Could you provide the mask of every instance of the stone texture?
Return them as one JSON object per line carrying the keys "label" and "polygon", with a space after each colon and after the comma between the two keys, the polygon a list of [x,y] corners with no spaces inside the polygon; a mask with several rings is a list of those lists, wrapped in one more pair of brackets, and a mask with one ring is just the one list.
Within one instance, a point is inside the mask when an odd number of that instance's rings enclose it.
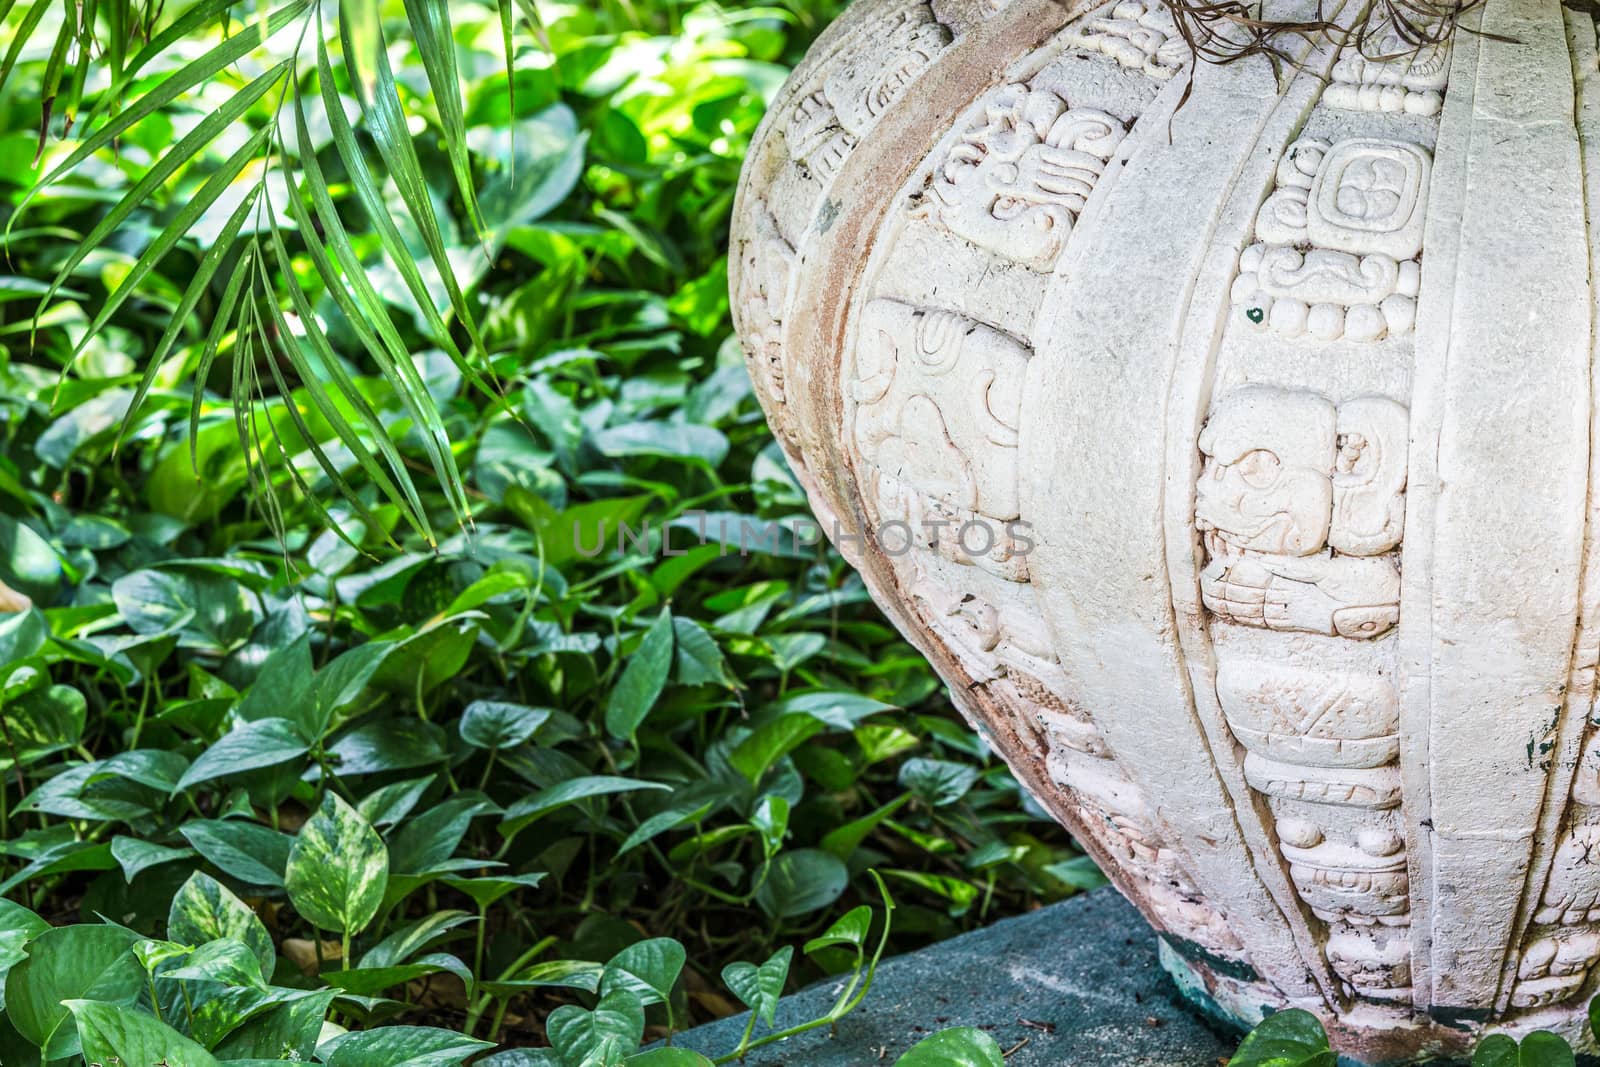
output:
{"label": "stone texture", "polygon": [[[888,614],[947,680],[957,706],[1176,949],[1170,965],[1244,1024],[1287,1005],[1317,1012],[1344,1051],[1373,1063],[1460,1052],[1483,1029],[1553,1029],[1589,1043],[1582,1012],[1600,980],[1600,729],[1594,706],[1600,643],[1600,435],[1590,192],[1598,180],[1595,22],[1550,0],[1486,0],[1451,44],[1403,60],[1366,58],[1331,40],[1295,40],[1281,79],[1265,59],[1193,68],[1169,18],[1144,0],[858,0],[774,99],[738,194],[730,271],[735,313],[769,422],[823,524]],[[1357,19],[1366,4],[1268,0],[1268,17]]]}
{"label": "stone texture", "polygon": [[[864,1067],[889,1062],[933,1031],[960,1025],[985,1028],[1010,1055],[1007,1067],[1214,1067],[1236,1047],[1238,1037],[1214,1030],[1188,1009],[1158,962],[1155,938],[1137,912],[1113,892],[1099,890],[884,963],[868,998],[830,1034],[826,1027],[751,1053],[747,1067]],[[736,1047],[746,1021],[742,1015],[689,1031],[674,1042],[713,1057]],[[818,1016],[829,1008],[837,995],[836,983],[825,982],[783,1000],[779,1014],[780,1028]]]}

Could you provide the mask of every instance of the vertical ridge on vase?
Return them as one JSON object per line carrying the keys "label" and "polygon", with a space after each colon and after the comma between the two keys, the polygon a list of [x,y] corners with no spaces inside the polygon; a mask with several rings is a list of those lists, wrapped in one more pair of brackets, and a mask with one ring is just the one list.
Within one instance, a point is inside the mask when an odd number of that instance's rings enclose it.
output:
{"label": "vertical ridge on vase", "polygon": [[[1600,751],[1589,719],[1595,693],[1595,669],[1600,637],[1600,500],[1590,489],[1578,612],[1569,683],[1552,756],[1553,767],[1514,939],[1520,949],[1506,956],[1498,1007],[1536,1022],[1541,1009],[1587,1002],[1600,978],[1600,869],[1590,858],[1600,843]],[[1591,16],[1567,9],[1564,14],[1571,56],[1585,203],[1592,206],[1600,180],[1600,97],[1597,82],[1596,26]],[[1600,399],[1591,393],[1589,479],[1600,466]],[[1591,288],[1600,257],[1591,210],[1588,228]],[[1591,389],[1600,389],[1600,379],[1591,372]]]}
{"label": "vertical ridge on vase", "polygon": [[1260,861],[1281,863],[1310,930],[1311,949],[1337,978],[1341,998],[1371,1026],[1402,1028],[1415,1002],[1408,837],[1399,776],[1398,698],[1393,681],[1398,601],[1413,328],[1431,153],[1446,49],[1381,63],[1354,58],[1348,41],[1307,61],[1258,143],[1269,148],[1243,171],[1197,284],[1169,403],[1167,488],[1168,568],[1196,705],[1237,806],[1257,817]]}
{"label": "vertical ridge on vase", "polygon": [[[1492,1014],[1517,925],[1570,677],[1588,486],[1590,403],[1590,315],[1581,177],[1573,113],[1573,84],[1560,5],[1553,0],[1489,0],[1457,38],[1458,56],[1437,145],[1438,194],[1430,202],[1418,330],[1402,596],[1403,735],[1427,729],[1426,748],[1402,753],[1407,782],[1427,773],[1427,887],[1432,1012],[1443,1022],[1482,1021]],[[1549,570],[1520,565],[1529,545],[1537,545]]]}
{"label": "vertical ridge on vase", "polygon": [[[1167,555],[1163,491],[1168,394],[1181,331],[1228,194],[1259,149],[1260,138],[1279,112],[1280,91],[1266,61],[1197,69],[1192,94],[1172,122],[1172,144],[1143,144],[1101,206],[1098,223],[1070,253],[1038,321],[1023,429],[1025,510],[1050,520],[1030,561],[1062,663],[1108,741],[1186,844],[1197,883],[1233,921],[1254,963],[1295,1003],[1325,1011],[1339,999],[1335,981],[1257,811],[1238,807],[1226,776],[1244,777],[1238,766],[1219,767],[1185,667],[1179,632],[1192,621],[1177,618],[1164,568],[1148,569]],[[1194,135],[1221,124],[1250,132],[1228,144]],[[1139,310],[1129,308],[1124,293],[1142,297]]]}
{"label": "vertical ridge on vase", "polygon": [[[761,332],[742,328],[758,389],[768,400],[769,419],[800,467],[827,473],[820,477],[800,473],[817,512],[840,528],[829,532],[896,626],[940,670],[961,713],[988,735],[1031,793],[1043,799],[1055,817],[1073,829],[1123,893],[1142,901],[1141,886],[1131,880],[1121,856],[1107,852],[1073,807],[1051,787],[1039,739],[981,687],[987,678],[970,676],[960,658],[932,638],[924,622],[911,612],[914,588],[900,582],[888,557],[877,547],[854,462],[840,436],[829,431],[841,416],[841,367],[849,312],[896,190],[949,132],[957,117],[989,88],[1003,85],[1011,71],[1065,23],[1091,6],[1047,0],[1015,0],[1003,5],[987,0],[948,2],[898,8],[880,4],[861,26],[892,25],[958,16],[945,26],[937,62],[916,78],[915,93],[879,94],[872,136],[838,140],[824,174],[798,158],[799,137],[768,148],[780,174],[795,186],[821,189],[804,204],[803,227],[789,229],[788,283],[782,302],[777,353],[785,378],[778,398],[765,371]],[[811,72],[812,87],[795,111],[820,94],[821,111],[836,104],[829,95],[897,62],[883,55],[884,45],[859,30],[833,62]],[[746,319],[760,319],[766,297],[752,281],[772,272],[772,256],[759,250],[763,224],[754,195],[745,204],[744,243],[757,249],[732,280],[735,291],[744,295]],[[992,352],[1017,351],[1001,331],[988,330],[983,337]],[[766,175],[768,189],[780,185]]]}
{"label": "vertical ridge on vase", "polygon": [[1159,138],[1186,85],[1177,76],[1186,47],[1165,9],[1143,0],[1117,0],[1075,20],[1008,71],[1005,83],[982,93],[903,185],[877,234],[855,296],[840,365],[843,437],[868,522],[883,541],[862,551],[889,556],[912,640],[931,647],[934,660],[960,666],[950,681],[966,716],[1025,777],[1030,763],[1091,853],[1110,858],[1120,885],[1158,928],[1219,968],[1246,975],[1250,960],[1224,914],[1196,886],[1184,847],[1157,817],[1147,791],[1130,778],[1053,653],[1023,546],[1029,517],[1020,508],[1019,420],[1036,316],[1062,256],[1091,229],[1129,154],[1146,138]]}

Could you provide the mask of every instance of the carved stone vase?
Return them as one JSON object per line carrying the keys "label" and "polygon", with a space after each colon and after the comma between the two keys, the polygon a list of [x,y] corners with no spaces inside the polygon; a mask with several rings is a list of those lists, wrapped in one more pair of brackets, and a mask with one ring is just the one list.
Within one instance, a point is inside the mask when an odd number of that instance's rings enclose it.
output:
{"label": "carved stone vase", "polygon": [[[1555,0],[1486,0],[1447,44],[1410,55],[1378,26],[1367,52],[1322,36],[1296,42],[1277,72],[1265,57],[1197,67],[1159,0],[860,0],[827,32],[773,103],[740,187],[730,268],[738,324],[767,415],[820,520],[905,635],[935,663],[964,713],[1162,934],[1164,960],[1188,993],[1244,1025],[1289,1005],[1313,1011],[1352,1060],[1376,1065],[1458,1053],[1484,1032],[1553,1029],[1593,1048],[1580,1023],[1600,981],[1600,763],[1594,675],[1600,648],[1594,269],[1597,242],[1587,195],[1600,189],[1596,25]],[[1328,0],[1330,17],[1352,25],[1366,6]],[[1308,6],[1277,2],[1267,17],[1305,17]]]}

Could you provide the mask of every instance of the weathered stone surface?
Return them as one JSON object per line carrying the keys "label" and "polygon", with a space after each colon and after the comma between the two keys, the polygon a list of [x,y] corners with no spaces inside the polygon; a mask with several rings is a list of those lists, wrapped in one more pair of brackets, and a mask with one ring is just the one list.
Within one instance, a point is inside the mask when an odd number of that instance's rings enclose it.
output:
{"label": "weathered stone surface", "polygon": [[[1113,892],[1090,893],[884,963],[867,1000],[830,1035],[826,1027],[754,1052],[745,1062],[751,1067],[869,1067],[890,1062],[932,1031],[958,1026],[984,1027],[1009,1055],[1009,1067],[1215,1067],[1237,1044],[1236,1036],[1220,1036],[1189,1010],[1157,960],[1156,939],[1137,912]],[[746,1020],[742,1015],[690,1031],[674,1042],[715,1057],[736,1048]],[[835,983],[825,982],[783,1000],[779,1015],[780,1029],[822,1015],[838,995]]]}
{"label": "weathered stone surface", "polygon": [[[730,269],[736,315],[769,420],[820,518],[880,604],[944,676],[960,709],[1181,953],[1193,980],[1244,1024],[1291,1005],[1322,1016],[1342,1050],[1375,1064],[1462,1050],[1484,1029],[1554,1029],[1592,1047],[1582,1012],[1600,981],[1600,750],[1595,680],[1600,651],[1600,412],[1594,323],[1600,246],[1586,196],[1600,185],[1595,21],[1552,0],[1486,0],[1451,43],[1404,59],[1365,58],[1350,41],[1295,40],[1281,79],[1266,59],[1193,67],[1169,18],[1146,0],[858,0],[828,33],[773,104],[740,188]],[[1268,0],[1268,17],[1323,15],[1351,24],[1369,5]]]}

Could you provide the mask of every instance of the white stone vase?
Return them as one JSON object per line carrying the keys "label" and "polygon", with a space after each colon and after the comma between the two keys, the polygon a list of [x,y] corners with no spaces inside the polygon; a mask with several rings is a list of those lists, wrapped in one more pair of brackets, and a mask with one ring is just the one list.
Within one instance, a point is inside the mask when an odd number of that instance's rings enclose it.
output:
{"label": "white stone vase", "polygon": [[[1581,1022],[1600,977],[1600,760],[1594,701],[1600,638],[1595,351],[1594,237],[1585,203],[1600,181],[1595,23],[1552,0],[1487,0],[1448,44],[1405,59],[1370,59],[1323,38],[1292,44],[1298,64],[1276,74],[1265,58],[1197,67],[1158,0],[859,0],[825,35],[773,103],[740,187],[730,268],[737,321],[769,419],[816,512],[885,610],[944,676],[959,707],[1162,934],[1164,959],[1189,993],[1245,1025],[1287,1005],[1316,1012],[1346,1055],[1374,1065],[1459,1052],[1485,1031],[1553,1029],[1592,1049]],[[1351,24],[1364,5],[1330,0],[1330,16]],[[1303,17],[1309,9],[1279,2],[1268,17]]]}

